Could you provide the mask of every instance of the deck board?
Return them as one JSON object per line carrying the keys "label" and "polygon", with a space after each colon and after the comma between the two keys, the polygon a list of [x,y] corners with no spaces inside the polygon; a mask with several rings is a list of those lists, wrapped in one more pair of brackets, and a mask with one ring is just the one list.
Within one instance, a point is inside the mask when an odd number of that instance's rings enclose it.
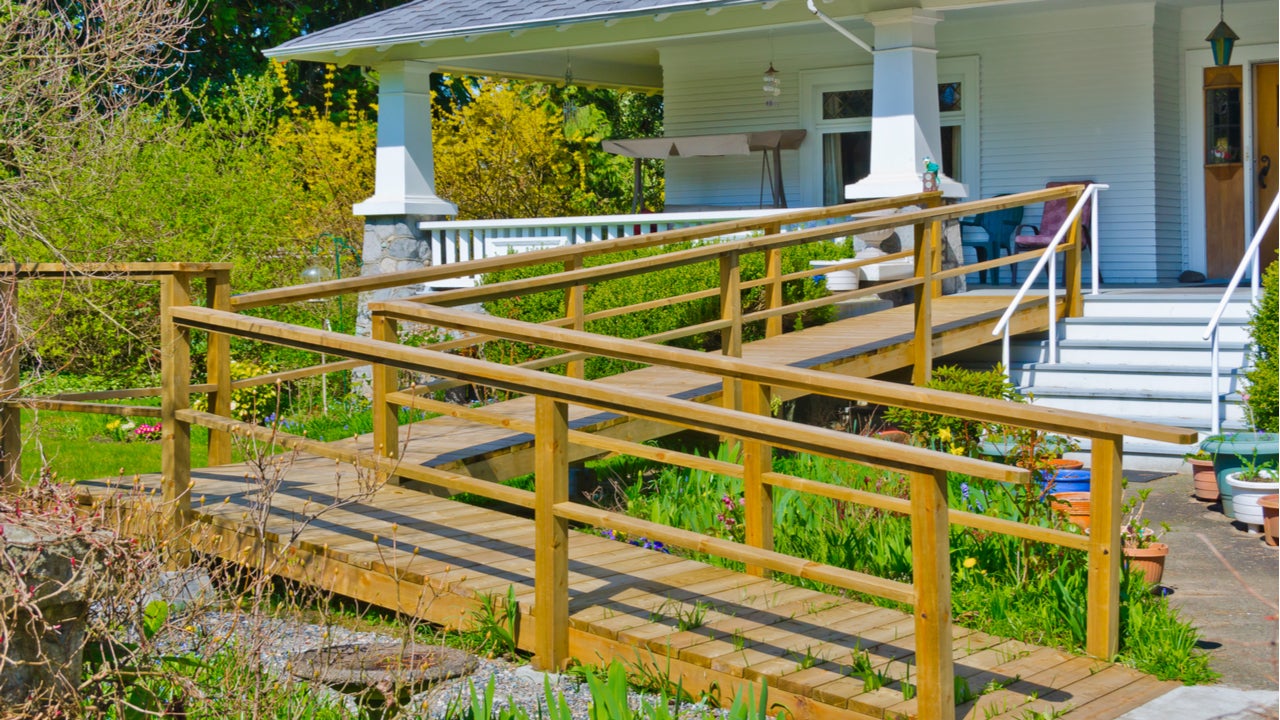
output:
{"label": "deck board", "polygon": [[[574,530],[569,539],[570,651],[592,663],[612,657],[670,668],[692,692],[763,680],[798,717],[819,720],[915,717],[916,700],[904,700],[901,683],[914,673],[914,621],[908,613],[743,574]],[[521,646],[532,645],[534,581],[534,526],[529,518],[388,484],[344,506],[315,514],[327,503],[358,488],[362,478],[353,468],[317,457],[297,456],[282,465],[283,481],[273,497],[263,528],[273,552],[290,539],[299,562],[277,565],[274,571],[333,590],[451,627],[465,625],[480,596],[514,593],[521,614]],[[955,673],[976,690],[994,681],[1005,687],[958,708],[958,718],[1016,717],[1026,710],[1067,710],[1065,717],[1113,718],[1173,687],[1129,669],[956,626],[954,636]],[[812,328],[747,344],[744,358],[869,377],[909,366],[914,321],[910,306]],[[529,471],[532,436],[451,417],[438,417],[402,428],[403,461],[499,480]],[[251,523],[259,498],[243,464],[193,471],[197,548],[239,562],[254,545]],[[934,299],[935,355],[990,341],[990,330],[1008,300],[1001,297],[952,296]],[[696,373],[651,367],[598,381],[640,393],[659,388],[668,395],[709,403],[720,397],[720,378]],[[571,427],[636,441],[661,436],[672,428],[572,404]],[[890,678],[887,685],[870,691],[851,671],[852,653],[865,651],[874,668]],[[1045,299],[1014,316],[1014,332],[1043,329]],[[489,406],[499,416],[531,420],[533,399],[522,398]],[[89,498],[105,499],[119,490],[104,480],[81,485]],[[358,436],[334,444],[366,455],[374,452],[371,436]],[[681,628],[678,621],[700,602],[706,604],[702,625]],[[127,501],[145,508],[159,502],[159,493],[129,495]],[[158,475],[138,480],[148,492],[159,487]],[[574,445],[570,456],[580,458],[599,452]]]}

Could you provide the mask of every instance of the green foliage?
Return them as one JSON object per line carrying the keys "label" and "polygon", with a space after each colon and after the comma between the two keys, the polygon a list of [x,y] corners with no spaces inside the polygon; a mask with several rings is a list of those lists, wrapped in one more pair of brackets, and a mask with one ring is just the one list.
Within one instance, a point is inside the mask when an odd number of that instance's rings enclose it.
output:
{"label": "green foliage", "polygon": [[[901,408],[889,408],[884,415],[885,420],[911,435],[916,444],[958,454],[975,456],[983,435],[997,427],[993,424]],[[1001,366],[988,371],[972,370],[957,366],[941,366],[934,370],[932,379],[925,386],[929,388],[963,393],[975,396],[1021,402],[1026,402],[1005,376]]]}
{"label": "green foliage", "polygon": [[[987,632],[1039,644],[1076,648],[1084,646],[1087,617],[1087,556],[1083,552],[955,526],[950,532],[953,614],[958,623],[982,628]],[[841,501],[774,488],[774,548],[786,554],[903,582],[912,580],[911,527],[907,517]],[[708,473],[665,468],[651,473],[639,473],[623,495],[627,514],[715,536],[732,537],[739,529],[725,525],[726,499],[735,504],[741,493],[741,481]],[[1142,625],[1122,624],[1120,659],[1143,670],[1193,683],[1212,680],[1205,656],[1191,642],[1159,643],[1159,658],[1151,645],[1161,627],[1173,638],[1198,637],[1197,632],[1169,609],[1167,602],[1129,580],[1122,604]],[[947,495],[952,508],[1072,532],[1078,531],[1041,500],[1039,488],[951,476]],[[900,498],[909,498],[909,483],[897,475],[815,456],[783,454],[775,458],[773,471]],[[869,658],[859,660],[856,652],[851,671],[870,686],[887,679],[877,677]],[[698,558],[729,567],[733,565],[718,558]],[[719,459],[732,460],[723,449]]]}
{"label": "green foliage", "polygon": [[[288,409],[287,396],[277,384],[264,384],[232,390],[231,396],[231,415],[239,420],[257,422],[262,421],[270,416],[274,417]],[[232,381],[262,376],[275,372],[273,368],[248,361],[231,360],[230,371]],[[201,394],[195,396],[192,402],[193,410],[204,411],[208,410],[207,395]]]}
{"label": "green foliage", "polygon": [[[591,284],[583,295],[587,314],[719,287],[719,265],[713,261],[665,269]],[[719,297],[709,297],[587,322],[585,330],[614,337],[638,338],[719,319]],[[486,302],[485,309],[490,315],[536,323],[564,317],[564,291],[556,291],[523,295]],[[547,349],[493,340],[484,345],[485,358],[498,362],[516,363],[557,354]],[[829,243],[816,243],[783,250],[783,274],[807,270],[809,259],[824,259],[837,250]],[[589,267],[654,257],[692,247],[692,243],[676,243],[668,246],[612,253],[586,259]],[[827,295],[825,288],[807,279],[784,283],[784,302],[792,303]],[[636,369],[636,364],[607,358],[589,358],[585,364],[587,378],[596,378]],[[559,271],[559,267],[548,265],[515,269],[486,275],[483,281],[488,284],[539,276]],[[721,345],[719,332],[702,334],[671,341],[670,345],[701,350],[716,350]],[[739,270],[744,281],[760,278],[766,273],[762,253],[753,253],[742,256]],[[823,308],[797,316],[784,317],[784,326],[821,324],[833,318],[831,308]],[[764,308],[765,290],[757,287],[743,293],[744,313]],[[763,337],[763,323],[751,323],[744,327],[744,343]]]}
{"label": "green foliage", "polygon": [[1255,430],[1263,432],[1280,432],[1280,349],[1276,348],[1280,340],[1280,308],[1277,303],[1280,292],[1280,263],[1273,262],[1266,270],[1263,276],[1263,292],[1256,305],[1249,323],[1251,367],[1246,374],[1247,392],[1245,406],[1249,423]]}
{"label": "green foliage", "polygon": [[481,595],[479,599],[480,604],[471,614],[472,631],[469,633],[477,651],[490,655],[508,655],[515,658],[518,654],[519,620],[520,616],[516,598],[514,586],[509,586],[506,597],[501,600],[491,593]]}

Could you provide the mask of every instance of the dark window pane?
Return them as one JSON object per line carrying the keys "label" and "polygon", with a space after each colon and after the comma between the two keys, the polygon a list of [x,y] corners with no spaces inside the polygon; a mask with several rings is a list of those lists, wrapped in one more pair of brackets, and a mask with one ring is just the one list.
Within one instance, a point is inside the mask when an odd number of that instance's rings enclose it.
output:
{"label": "dark window pane", "polygon": [[823,92],[823,120],[870,117],[872,106],[872,91],[868,89],[831,92]]}
{"label": "dark window pane", "polygon": [[962,109],[961,98],[962,83],[958,82],[944,83],[938,85],[939,99],[939,108],[940,112],[958,111]]}

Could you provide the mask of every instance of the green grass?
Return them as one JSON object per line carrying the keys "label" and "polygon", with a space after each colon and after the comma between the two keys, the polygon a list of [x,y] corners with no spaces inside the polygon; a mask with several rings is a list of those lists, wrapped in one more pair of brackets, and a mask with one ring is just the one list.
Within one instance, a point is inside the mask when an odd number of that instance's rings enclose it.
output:
{"label": "green grass", "polygon": [[[161,444],[157,441],[136,441],[122,442],[112,438],[106,426],[115,416],[24,410],[22,416],[24,439],[22,454],[22,473],[25,478],[34,478],[45,464],[62,480],[87,480],[159,472],[161,463]],[[192,465],[203,468],[206,464],[208,434],[204,428],[192,428]],[[136,418],[136,422],[157,422],[147,418]]]}

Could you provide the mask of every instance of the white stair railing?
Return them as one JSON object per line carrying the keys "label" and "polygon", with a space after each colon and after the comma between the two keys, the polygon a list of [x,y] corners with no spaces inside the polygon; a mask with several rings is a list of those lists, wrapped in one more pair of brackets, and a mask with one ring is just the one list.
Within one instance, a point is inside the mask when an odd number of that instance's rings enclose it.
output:
{"label": "white stair railing", "polygon": [[1099,291],[1100,271],[1099,262],[1098,209],[1097,195],[1099,191],[1109,189],[1109,185],[1097,183],[1087,186],[1074,205],[1020,288],[992,332],[993,337],[1002,333],[1002,362],[1007,377],[1010,373],[1010,321],[1023,299],[1042,271],[1048,265],[1049,355],[1048,364],[1056,364],[1058,360],[1058,333],[1057,329],[1056,282],[1057,249],[1072,226],[1082,213],[1084,206],[1092,200],[1092,214],[1090,219],[1092,268],[1091,279],[1091,295],[1097,295]]}
{"label": "white stair railing", "polygon": [[1220,354],[1219,327],[1223,316],[1247,268],[1251,268],[1251,300],[1256,302],[1260,294],[1260,255],[1261,243],[1271,226],[1275,222],[1280,204],[1280,196],[1273,200],[1263,220],[1259,224],[1205,330],[1203,338],[1211,341],[1211,433],[1217,435],[1221,429],[1220,409],[1221,395],[1219,386],[1220,376]]}

